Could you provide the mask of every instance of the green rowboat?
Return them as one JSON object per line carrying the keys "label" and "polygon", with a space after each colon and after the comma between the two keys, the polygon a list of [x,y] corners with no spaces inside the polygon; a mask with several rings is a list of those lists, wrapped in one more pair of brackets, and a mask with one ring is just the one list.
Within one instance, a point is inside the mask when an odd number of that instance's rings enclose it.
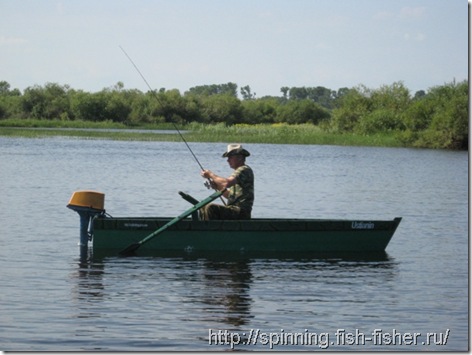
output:
{"label": "green rowboat", "polygon": [[401,216],[390,220],[298,219],[279,219],[223,220],[203,221],[199,220],[196,211],[203,205],[217,198],[222,193],[216,193],[199,203],[189,196],[181,193],[182,197],[196,205],[176,218],[164,217],[110,217],[104,213],[103,204],[104,194],[88,191],[75,192],[68,206],[78,212],[81,217],[81,245],[86,245],[91,239],[94,253],[117,255],[128,247],[135,245],[139,246],[136,255],[162,255],[170,253],[182,253],[186,254],[211,252],[220,253],[237,253],[250,255],[260,253],[320,253],[353,252],[359,253],[384,252],[400,222]]}
{"label": "green rowboat", "polygon": [[[358,221],[336,220],[288,219],[255,219],[240,221],[227,220],[221,221],[195,221],[187,218],[168,228],[165,232],[151,240],[140,248],[139,252],[179,251],[192,252],[212,251],[248,253],[261,252],[352,252],[384,251],[402,218],[396,218],[391,221]],[[154,231],[168,223],[172,218],[107,218],[99,217],[94,220],[93,227],[93,249],[115,249],[119,251],[134,243],[138,242]]]}

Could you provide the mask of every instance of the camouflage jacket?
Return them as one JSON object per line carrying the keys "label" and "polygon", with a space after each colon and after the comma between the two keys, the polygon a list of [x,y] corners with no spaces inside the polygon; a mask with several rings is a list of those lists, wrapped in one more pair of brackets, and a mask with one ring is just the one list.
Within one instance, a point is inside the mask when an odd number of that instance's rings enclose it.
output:
{"label": "camouflage jacket", "polygon": [[234,171],[231,176],[236,178],[236,184],[229,188],[228,205],[233,205],[237,206],[246,211],[250,213],[251,212],[254,200],[254,175],[252,170],[248,165],[243,165]]}

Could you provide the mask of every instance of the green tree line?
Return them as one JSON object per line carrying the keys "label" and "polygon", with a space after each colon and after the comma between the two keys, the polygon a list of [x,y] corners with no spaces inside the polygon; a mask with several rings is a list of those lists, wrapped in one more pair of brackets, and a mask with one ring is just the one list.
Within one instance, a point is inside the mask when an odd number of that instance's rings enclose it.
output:
{"label": "green tree line", "polygon": [[55,83],[28,87],[23,92],[12,88],[8,82],[0,80],[0,119],[80,120],[85,121],[107,121],[118,122],[131,126],[166,123],[185,124],[195,122],[207,124],[223,123],[227,125],[242,124],[286,123],[291,124],[312,124],[332,133],[351,133],[367,135],[381,133],[393,134],[407,146],[453,149],[468,149],[468,81],[453,82],[419,91],[412,95],[401,81],[374,89],[363,86],[333,90],[323,87],[281,87],[281,96],[265,96],[258,99],[248,85],[241,87],[238,94],[238,85],[231,83],[196,86],[181,94],[178,89],[167,90],[163,88],[155,92],[142,92],[136,89],[125,89],[123,82],[97,92],[88,92]]}

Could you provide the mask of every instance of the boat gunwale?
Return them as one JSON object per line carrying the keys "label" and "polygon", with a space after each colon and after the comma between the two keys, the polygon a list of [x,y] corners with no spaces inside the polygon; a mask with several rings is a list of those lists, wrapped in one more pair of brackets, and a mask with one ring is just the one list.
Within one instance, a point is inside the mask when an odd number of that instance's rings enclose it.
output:
{"label": "boat gunwale", "polygon": [[[207,221],[195,220],[188,218],[182,220],[168,229],[172,230],[203,231],[207,230],[236,231],[285,231],[348,230],[353,232],[358,231],[366,232],[367,231],[390,230],[394,232],[401,221],[402,217],[397,217],[391,220],[319,219],[305,219],[291,218],[287,219],[273,218],[256,218],[248,220],[215,220]],[[109,230],[152,230],[160,227],[173,218],[170,217],[101,217],[94,220],[94,230],[100,230],[104,231]]]}

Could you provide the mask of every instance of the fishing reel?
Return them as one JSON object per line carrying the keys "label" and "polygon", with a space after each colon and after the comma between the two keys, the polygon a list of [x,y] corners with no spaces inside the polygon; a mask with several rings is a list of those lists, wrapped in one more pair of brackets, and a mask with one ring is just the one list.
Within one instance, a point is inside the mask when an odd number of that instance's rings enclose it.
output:
{"label": "fishing reel", "polygon": [[[204,186],[208,188],[206,189],[212,189],[217,190],[217,188],[213,181],[214,180],[212,180],[208,178],[207,181],[204,182]],[[220,199],[224,206],[228,205],[226,203],[220,195]]]}
{"label": "fishing reel", "polygon": [[204,185],[208,190],[212,189],[216,190],[216,185],[212,179],[208,178],[204,183]]}

